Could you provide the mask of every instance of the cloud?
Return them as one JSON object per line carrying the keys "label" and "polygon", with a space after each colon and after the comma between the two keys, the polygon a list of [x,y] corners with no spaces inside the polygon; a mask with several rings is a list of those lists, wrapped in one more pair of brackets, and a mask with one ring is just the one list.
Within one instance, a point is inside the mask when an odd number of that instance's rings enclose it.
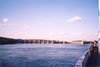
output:
{"label": "cloud", "polygon": [[8,23],[8,18],[3,18],[2,20],[2,24],[1,22],[0,27],[7,26],[11,26],[13,24],[8,24],[7,21]]}
{"label": "cloud", "polygon": [[11,26],[13,24],[0,24],[0,27],[5,26]]}
{"label": "cloud", "polygon": [[8,18],[3,18],[3,22],[8,22]]}
{"label": "cloud", "polygon": [[67,20],[67,22],[79,22],[83,19],[82,18],[78,16],[74,16],[76,17],[73,17]]}
{"label": "cloud", "polygon": [[64,36],[69,35],[69,33],[61,32],[59,32],[58,35],[60,36]]}

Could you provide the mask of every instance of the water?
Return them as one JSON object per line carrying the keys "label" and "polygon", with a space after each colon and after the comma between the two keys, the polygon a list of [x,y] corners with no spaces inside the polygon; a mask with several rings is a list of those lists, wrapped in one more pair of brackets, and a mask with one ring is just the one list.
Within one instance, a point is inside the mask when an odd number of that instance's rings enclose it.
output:
{"label": "water", "polygon": [[77,61],[82,55],[87,49],[88,51],[88,44],[83,45],[73,44],[16,44],[12,45],[8,44],[10,45],[0,45],[0,67],[74,67],[74,66]]}

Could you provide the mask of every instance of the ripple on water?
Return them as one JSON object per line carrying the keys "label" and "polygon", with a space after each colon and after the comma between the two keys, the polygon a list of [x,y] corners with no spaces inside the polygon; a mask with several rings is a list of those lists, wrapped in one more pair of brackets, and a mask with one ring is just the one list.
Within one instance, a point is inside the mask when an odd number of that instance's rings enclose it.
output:
{"label": "ripple on water", "polygon": [[10,45],[0,46],[0,58],[1,66],[4,67],[72,67],[74,66],[76,62],[83,53],[88,49],[88,45],[76,45],[78,44],[74,45],[76,44],[72,45],[66,44],[65,45],[59,44],[43,44],[45,45],[41,44],[17,44],[19,45],[15,44],[17,45]]}

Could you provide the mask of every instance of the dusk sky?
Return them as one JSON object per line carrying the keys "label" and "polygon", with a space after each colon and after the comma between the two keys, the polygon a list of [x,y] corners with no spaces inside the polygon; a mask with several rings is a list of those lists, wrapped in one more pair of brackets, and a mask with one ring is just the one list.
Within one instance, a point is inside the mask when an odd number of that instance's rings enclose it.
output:
{"label": "dusk sky", "polygon": [[0,36],[3,37],[17,38],[28,39],[45,39],[64,40],[68,41],[77,40],[97,40],[98,28],[99,28],[98,13],[98,0],[0,0]]}

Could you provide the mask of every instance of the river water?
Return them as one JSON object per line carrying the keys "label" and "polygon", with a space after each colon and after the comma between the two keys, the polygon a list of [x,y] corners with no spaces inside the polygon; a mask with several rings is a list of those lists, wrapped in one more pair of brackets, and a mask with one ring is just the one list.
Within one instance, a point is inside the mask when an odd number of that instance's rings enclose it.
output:
{"label": "river water", "polygon": [[84,52],[88,50],[88,46],[90,45],[86,44],[84,45],[76,44],[11,44],[13,45],[9,44],[7,45],[0,45],[0,67],[74,67],[74,66],[77,61],[82,55]]}

